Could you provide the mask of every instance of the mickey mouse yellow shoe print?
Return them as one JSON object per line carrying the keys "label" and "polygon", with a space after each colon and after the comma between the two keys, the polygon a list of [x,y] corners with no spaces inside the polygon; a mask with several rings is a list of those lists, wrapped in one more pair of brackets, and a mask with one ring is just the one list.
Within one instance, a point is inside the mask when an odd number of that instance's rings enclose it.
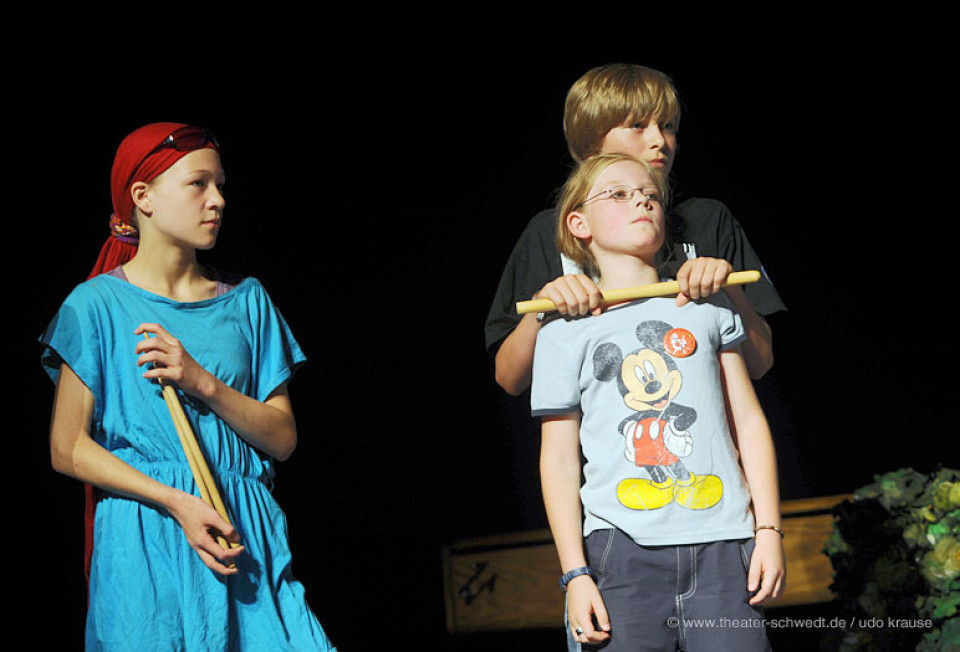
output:
{"label": "mickey mouse yellow shoe print", "polygon": [[672,478],[668,478],[662,482],[657,482],[645,479],[625,479],[618,484],[617,495],[621,504],[631,509],[640,510],[647,510],[658,509],[674,501],[675,489],[675,482]]}
{"label": "mickey mouse yellow shoe print", "polygon": [[677,481],[674,488],[674,497],[677,504],[690,509],[697,510],[707,509],[717,504],[723,496],[723,488],[721,480],[717,476],[709,475],[696,475],[691,472],[686,480]]}

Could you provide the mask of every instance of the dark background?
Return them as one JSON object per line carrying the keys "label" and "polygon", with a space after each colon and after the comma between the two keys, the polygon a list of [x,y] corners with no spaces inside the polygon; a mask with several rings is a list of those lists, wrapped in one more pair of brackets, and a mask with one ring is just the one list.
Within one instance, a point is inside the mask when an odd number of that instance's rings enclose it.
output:
{"label": "dark background", "polygon": [[[743,225],[790,311],[772,317],[777,365],[757,386],[778,443],[783,499],[848,492],[872,481],[874,474],[909,466],[925,471],[956,464],[957,354],[951,257],[956,218],[940,201],[951,194],[950,159],[941,159],[954,120],[942,107],[947,68],[930,42],[919,37],[905,48],[895,28],[881,38],[863,26],[810,25],[785,33],[780,22],[737,39],[718,29],[685,41],[683,30],[636,41],[655,44],[603,49],[559,38],[515,51],[510,36],[489,33],[495,46],[451,36],[367,40],[358,27],[337,47],[323,40],[338,28],[332,21],[321,34],[272,32],[273,46],[251,36],[186,54],[172,66],[147,61],[119,70],[111,56],[77,58],[65,47],[54,64],[16,73],[23,117],[10,127],[27,156],[13,194],[27,201],[13,210],[15,248],[39,262],[18,266],[11,347],[18,366],[8,433],[18,452],[10,555],[31,568],[15,620],[58,649],[79,649],[83,630],[82,486],[51,471],[46,434],[53,388],[39,367],[37,337],[72,286],[84,279],[107,232],[109,166],[120,138],[145,122],[171,120],[206,125],[218,135],[227,176],[227,211],[220,242],[204,261],[262,279],[310,358],[291,386],[300,432],[299,450],[279,468],[275,494],[288,515],[295,572],[319,618],[341,651],[422,645],[424,649],[508,649],[517,636],[449,636],[445,631],[439,551],[458,539],[546,527],[537,482],[538,433],[522,399],[509,399],[494,385],[482,325],[506,258],[522,228],[566,177],[568,161],[560,124],[565,90],[588,68],[613,61],[637,62],[671,74],[685,102],[675,174],[679,196],[707,196],[724,200]],[[533,650],[559,642],[554,631],[526,640]],[[606,33],[622,30],[622,22],[607,17],[591,26]]]}

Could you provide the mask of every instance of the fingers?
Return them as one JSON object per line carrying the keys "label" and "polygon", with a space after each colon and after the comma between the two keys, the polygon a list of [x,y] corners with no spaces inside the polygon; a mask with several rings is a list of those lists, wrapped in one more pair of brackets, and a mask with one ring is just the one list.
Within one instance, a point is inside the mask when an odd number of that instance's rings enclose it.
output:
{"label": "fingers", "polygon": [[137,366],[147,368],[143,374],[144,378],[173,382],[186,392],[195,395],[201,392],[205,386],[207,376],[185,349],[180,341],[158,324],[144,323],[135,330],[136,334],[152,333],[155,337],[148,337],[138,342],[135,351],[138,355]]}
{"label": "fingers", "polygon": [[733,270],[732,265],[724,259],[706,258],[695,258],[684,263],[677,274],[677,282],[681,293],[677,296],[677,305],[681,306],[691,300],[696,301],[713,295],[720,291],[728,276]]}
{"label": "fingers", "polygon": [[158,324],[143,323],[135,331],[136,335],[151,334],[155,337],[147,337],[138,342],[135,351],[138,356],[138,366],[150,364],[157,366],[168,366],[172,363],[171,354],[179,342]]}
{"label": "fingers", "polygon": [[195,551],[206,566],[215,572],[225,575],[237,573],[234,561],[245,551],[241,544],[234,548],[224,548],[216,538],[220,536],[238,545],[240,540],[238,531],[212,507],[197,496],[180,490],[172,491],[171,500],[165,503],[167,508],[180,525],[190,547]]}
{"label": "fingers", "polygon": [[749,601],[750,606],[760,606],[774,597],[772,587],[769,582],[762,582],[759,592],[758,590]]}
{"label": "fingers", "polygon": [[136,330],[134,331],[135,335],[148,335],[152,333],[153,337],[145,337],[139,341],[136,347],[137,352],[152,350],[166,350],[179,347],[181,346],[179,341],[159,324],[145,323],[138,326]]}
{"label": "fingers", "polygon": [[214,535],[208,532],[206,537],[193,546],[195,551],[206,566],[216,573],[223,575],[232,575],[238,572],[235,562],[244,551],[243,545],[225,548],[215,539]]}
{"label": "fingers", "polygon": [[751,562],[748,577],[748,591],[756,594],[748,601],[751,606],[759,606],[780,596],[785,583],[785,574],[782,568],[775,567],[765,568],[755,557]]}
{"label": "fingers", "polygon": [[[232,574],[236,572],[235,561],[244,552],[244,548],[240,543],[239,532],[227,521],[214,511],[209,511],[206,525],[195,541],[191,543],[192,546],[207,566],[216,572],[223,574]],[[233,545],[224,546],[223,540]]]}
{"label": "fingers", "polygon": [[694,300],[705,298],[720,291],[732,268],[727,261],[721,261],[726,264],[712,263],[704,259],[697,259],[701,262],[696,265],[691,265],[688,272],[682,280],[678,279],[681,291]]}
{"label": "fingers", "polygon": [[749,603],[753,606],[759,606],[771,600],[778,598],[782,593],[784,585],[784,577],[782,573],[769,573],[764,575],[761,582],[759,591],[750,599]]}
{"label": "fingers", "polygon": [[571,618],[570,628],[573,638],[580,643],[585,643],[594,644],[601,643],[609,639],[610,635],[609,630],[609,622],[607,622],[605,631],[604,625],[598,623],[596,627],[592,618],[585,618],[576,622]]}
{"label": "fingers", "polygon": [[609,635],[611,627],[609,616],[602,602],[601,602],[595,606],[595,611],[594,613],[597,625],[601,631],[599,632],[600,640],[605,640]]}
{"label": "fingers", "polygon": [[550,299],[555,305],[559,313],[574,316],[585,315],[589,313],[598,314],[602,309],[602,295],[599,289],[589,276],[582,274],[561,276],[546,285],[537,293],[537,297]]}
{"label": "fingers", "polygon": [[163,380],[181,384],[184,376],[181,360],[178,356],[158,350],[144,352],[138,357],[137,366],[147,368],[142,375],[145,378]]}
{"label": "fingers", "polygon": [[602,599],[592,579],[587,576],[582,576],[572,579],[568,585],[568,617],[571,634],[575,640],[581,643],[601,643],[609,639],[611,626],[610,620]]}
{"label": "fingers", "polygon": [[135,335],[152,334],[159,339],[169,341],[176,341],[171,334],[158,323],[141,323],[135,331]]}

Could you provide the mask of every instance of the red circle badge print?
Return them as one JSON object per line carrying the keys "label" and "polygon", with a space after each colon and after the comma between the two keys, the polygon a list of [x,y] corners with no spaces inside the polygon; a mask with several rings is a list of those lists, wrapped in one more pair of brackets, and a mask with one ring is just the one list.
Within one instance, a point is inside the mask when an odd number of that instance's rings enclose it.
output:
{"label": "red circle badge print", "polygon": [[672,328],[665,333],[663,340],[663,344],[667,353],[673,357],[678,358],[684,358],[692,354],[696,348],[696,341],[693,335],[689,330],[682,328]]}

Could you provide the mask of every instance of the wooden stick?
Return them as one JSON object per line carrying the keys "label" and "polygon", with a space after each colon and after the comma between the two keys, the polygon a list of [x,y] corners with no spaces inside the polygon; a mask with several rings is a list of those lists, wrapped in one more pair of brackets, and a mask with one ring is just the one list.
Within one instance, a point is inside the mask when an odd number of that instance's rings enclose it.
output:
{"label": "wooden stick", "polygon": [[[674,295],[679,293],[679,284],[675,280],[612,290],[602,291],[602,302],[606,304],[635,299]],[[548,299],[535,299],[515,303],[518,315],[536,312],[551,312],[556,310],[554,303]],[[730,273],[723,287],[756,282],[760,279],[760,272],[755,270]]]}
{"label": "wooden stick", "polygon": [[[187,419],[174,386],[160,379],[163,395],[172,419],[181,444],[202,498],[208,505],[212,506],[225,521],[231,523],[230,519],[195,435]],[[227,541],[223,536],[217,536],[218,541],[222,548],[236,548],[237,544]],[[149,334],[144,334],[144,338],[149,338]]]}

